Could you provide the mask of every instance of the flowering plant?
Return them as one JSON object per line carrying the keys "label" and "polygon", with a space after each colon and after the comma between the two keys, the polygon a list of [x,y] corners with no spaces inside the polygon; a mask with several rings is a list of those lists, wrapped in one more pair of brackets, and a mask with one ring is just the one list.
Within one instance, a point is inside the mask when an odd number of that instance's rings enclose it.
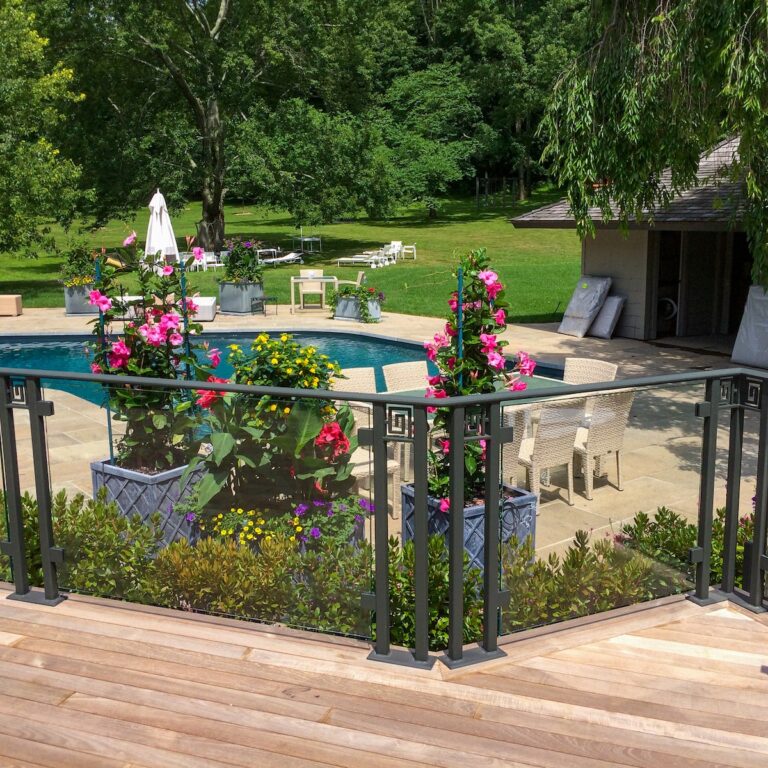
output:
{"label": "flowering plant", "polygon": [[[204,507],[209,504],[220,511],[235,506],[236,501],[244,498],[255,508],[286,511],[302,500],[331,500],[349,491],[352,484],[350,458],[357,446],[357,438],[353,436],[354,419],[348,406],[319,398],[258,396],[202,390],[197,403],[205,409],[205,420],[211,431],[209,454],[192,459],[190,470],[203,462],[209,470],[196,487],[200,504]],[[329,389],[340,367],[313,347],[299,345],[288,333],[276,338],[261,334],[252,342],[250,353],[233,343],[228,360],[234,370],[232,380],[239,384],[310,389]]]}
{"label": "flowering plant", "polygon": [[[500,338],[507,326],[507,305],[503,286],[492,269],[484,248],[470,252],[460,260],[464,283],[461,297],[455,291],[448,302],[450,310],[444,330],[424,344],[427,356],[438,367],[438,375],[429,377],[426,397],[438,400],[451,396],[491,393],[502,387],[515,391],[525,390],[526,385],[521,377],[533,375],[535,363],[525,352],[519,352],[515,361],[506,358],[507,341]],[[451,506],[448,496],[450,439],[439,437],[430,455],[430,492],[440,499],[440,509],[446,513]],[[484,468],[486,443],[482,438],[477,441],[467,442],[464,455],[466,501],[474,500],[484,492],[485,472]],[[445,433],[448,427],[449,411],[431,404],[427,410],[435,414],[434,430]],[[461,313],[461,347],[459,331],[459,309]]]}
{"label": "flowering plant", "polygon": [[225,259],[225,281],[240,283],[249,282],[262,282],[263,268],[257,252],[258,243],[246,240],[231,240],[226,242],[229,252]]}
{"label": "flowering plant", "polygon": [[229,511],[216,513],[200,523],[200,529],[203,534],[221,539],[233,538],[241,544],[257,546],[263,542],[282,537],[296,544],[298,548],[305,550],[329,541],[335,544],[346,544],[357,538],[362,538],[364,522],[373,510],[372,504],[365,498],[351,496],[329,501],[316,500],[300,503],[283,514],[272,516],[250,509],[231,507]]}
{"label": "flowering plant", "polygon": [[[115,280],[116,270],[108,266],[103,269],[101,280],[90,293],[90,303],[99,308],[99,317],[93,321],[94,333],[92,372],[131,377],[175,379],[186,375],[190,378],[208,378],[215,366],[210,358],[201,357],[202,363],[194,353],[198,345],[190,343],[190,335],[200,333],[201,325],[188,322],[188,315],[196,309],[191,298],[182,307],[175,297],[182,293],[178,267],[166,266],[157,274],[151,268],[139,263],[138,274],[140,299],[129,304],[123,298]],[[116,461],[121,467],[154,473],[185,463],[198,450],[190,439],[190,425],[186,412],[192,404],[188,396],[172,390],[137,387],[128,383],[109,389],[109,400],[114,419],[125,423],[125,430],[117,445]],[[130,316],[121,329],[117,330],[119,320]]]}
{"label": "flowering plant", "polygon": [[340,299],[345,298],[352,298],[358,300],[360,318],[362,323],[368,323],[377,322],[371,317],[368,302],[375,301],[382,305],[384,304],[386,297],[384,293],[378,289],[365,285],[358,286],[354,285],[345,285],[333,292],[329,300],[329,307],[333,316]]}
{"label": "flowering plant", "polygon": [[79,241],[63,252],[64,261],[60,269],[60,282],[67,288],[90,285],[95,282],[95,255],[85,243]]}

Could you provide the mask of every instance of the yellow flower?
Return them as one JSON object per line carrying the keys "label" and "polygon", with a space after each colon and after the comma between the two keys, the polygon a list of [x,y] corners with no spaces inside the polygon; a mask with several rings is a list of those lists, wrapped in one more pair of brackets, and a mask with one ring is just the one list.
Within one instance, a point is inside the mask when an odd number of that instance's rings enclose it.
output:
{"label": "yellow flower", "polygon": [[295,529],[296,532],[298,533],[302,532],[303,528],[302,526],[296,526]]}
{"label": "yellow flower", "polygon": [[240,346],[236,344],[231,344],[228,348],[234,351],[238,351],[240,350]]}
{"label": "yellow flower", "polygon": [[264,525],[265,523],[265,519],[263,518],[259,518],[257,521],[259,525]]}
{"label": "yellow flower", "polygon": [[270,362],[271,362],[272,365],[277,365],[278,363],[278,362],[277,358],[272,358]]}
{"label": "yellow flower", "polygon": [[290,414],[291,410],[289,407],[285,407],[283,412],[287,415],[288,414]]}
{"label": "yellow flower", "polygon": [[249,510],[247,514],[249,515],[247,516],[254,516],[255,514],[255,510]]}
{"label": "yellow flower", "polygon": [[301,522],[299,517],[297,516],[293,518],[293,525],[299,525],[300,523]]}
{"label": "yellow flower", "polygon": [[288,341],[289,337],[287,334],[282,334],[280,338],[281,341],[284,342]]}
{"label": "yellow flower", "polygon": [[328,370],[333,371],[335,370],[335,366],[331,364],[328,364],[327,366]]}
{"label": "yellow flower", "polygon": [[310,373],[314,374],[316,373],[316,369],[314,366],[310,368]]}
{"label": "yellow flower", "polygon": [[258,526],[255,530],[255,532],[257,535],[261,535],[262,533],[262,529],[259,527]]}
{"label": "yellow flower", "polygon": [[277,410],[277,405],[273,403],[272,405],[271,403],[269,410],[273,412]]}
{"label": "yellow flower", "polygon": [[287,368],[285,371],[286,374],[292,374],[293,370],[292,368]]}
{"label": "yellow flower", "polygon": [[271,541],[272,537],[273,536],[268,535],[265,537],[265,541]]}
{"label": "yellow flower", "polygon": [[294,536],[292,536],[288,539],[292,542],[294,542],[296,541],[296,537]]}
{"label": "yellow flower", "polygon": [[[217,519],[221,520],[223,518],[223,514],[221,513],[220,512],[217,516]],[[230,510],[233,511],[235,510]]]}
{"label": "yellow flower", "polygon": [[254,535],[249,533],[246,538],[249,540],[252,540],[254,537]]}
{"label": "yellow flower", "polygon": [[260,345],[256,347],[256,351],[262,351],[262,347]]}

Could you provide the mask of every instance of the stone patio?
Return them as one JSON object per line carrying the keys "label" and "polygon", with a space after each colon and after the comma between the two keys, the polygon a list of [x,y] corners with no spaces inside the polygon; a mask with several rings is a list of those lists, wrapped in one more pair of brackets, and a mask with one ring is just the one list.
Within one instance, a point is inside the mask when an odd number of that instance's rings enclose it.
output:
{"label": "stone patio", "polygon": [[[596,536],[610,535],[639,511],[651,512],[664,505],[695,520],[698,507],[701,424],[694,414],[694,403],[703,398],[703,384],[637,392],[625,440],[623,493],[615,489],[615,462],[606,462],[607,476],[597,481],[592,502],[584,497],[583,479],[576,478],[575,507],[567,506],[564,472],[552,472],[552,485],[543,488],[537,530],[537,549],[541,555],[564,550],[578,528],[589,530]],[[578,339],[557,335],[552,325],[510,326],[506,336],[514,349],[524,349],[538,360],[561,364],[566,356],[594,357],[620,363],[619,377],[702,370],[728,366],[727,357],[627,340]],[[89,462],[109,455],[105,413],[96,406],[67,393],[51,390],[46,394],[55,404],[55,414],[48,419],[51,476],[54,487],[91,493]],[[205,327],[213,331],[240,329],[258,331],[322,330],[355,331],[422,342],[441,327],[440,319],[386,313],[381,324],[362,327],[330,320],[325,311],[307,311],[291,315],[285,306],[275,315],[240,318],[222,317]],[[62,310],[33,309],[16,318],[0,318],[0,335],[87,333],[87,318],[64,317]],[[757,453],[756,414],[747,412],[742,503],[744,513],[751,509]],[[32,490],[34,483],[28,429],[19,411],[19,453],[22,488]],[[723,415],[720,426],[715,504],[724,504],[727,449],[727,415]],[[392,532],[399,530],[400,520],[392,520]]]}

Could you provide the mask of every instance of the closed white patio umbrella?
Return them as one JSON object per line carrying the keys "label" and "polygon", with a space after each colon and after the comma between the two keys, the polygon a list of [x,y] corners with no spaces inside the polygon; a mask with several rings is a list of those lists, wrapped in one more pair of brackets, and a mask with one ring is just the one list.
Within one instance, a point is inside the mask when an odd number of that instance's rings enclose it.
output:
{"label": "closed white patio umbrella", "polygon": [[162,254],[162,261],[178,260],[179,253],[173,229],[165,200],[163,196],[158,189],[149,204],[150,214],[145,250],[145,255],[151,263],[158,253]]}

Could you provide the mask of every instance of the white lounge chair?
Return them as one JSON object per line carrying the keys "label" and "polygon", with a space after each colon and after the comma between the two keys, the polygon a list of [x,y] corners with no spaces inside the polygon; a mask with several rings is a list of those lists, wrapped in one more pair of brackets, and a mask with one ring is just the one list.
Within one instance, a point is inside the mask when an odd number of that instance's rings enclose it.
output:
{"label": "white lounge chair", "polygon": [[337,266],[352,265],[359,265],[368,266],[373,269],[385,266],[389,263],[388,257],[384,256],[380,250],[374,253],[364,254],[359,254],[349,257],[342,257],[337,260]]}
{"label": "white lounge chair", "polygon": [[269,265],[275,267],[281,264],[304,264],[301,252],[291,252],[283,255],[260,259],[260,262],[265,265]]}
{"label": "white lounge chair", "polygon": [[383,366],[383,371],[388,392],[419,390],[425,390],[427,385],[428,369],[426,361],[415,361],[417,362],[397,363]]}

